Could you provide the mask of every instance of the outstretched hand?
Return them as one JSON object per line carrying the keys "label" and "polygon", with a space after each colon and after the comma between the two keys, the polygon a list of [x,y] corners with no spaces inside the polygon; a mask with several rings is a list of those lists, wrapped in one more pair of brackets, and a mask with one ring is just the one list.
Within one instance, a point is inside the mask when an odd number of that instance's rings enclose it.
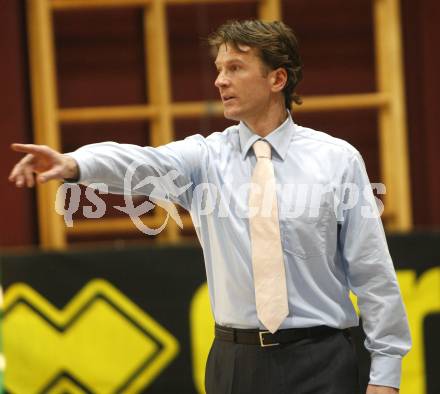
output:
{"label": "outstretched hand", "polygon": [[64,179],[76,179],[78,176],[78,167],[76,161],[71,157],[62,154],[49,147],[43,145],[25,144],[12,144],[11,147],[14,151],[26,153],[26,155],[15,165],[10,174],[8,179],[16,184],[17,187],[22,187],[24,186],[31,187],[35,186],[35,174],[37,174],[36,181],[39,183],[44,183],[50,180],[55,179],[61,180]]}

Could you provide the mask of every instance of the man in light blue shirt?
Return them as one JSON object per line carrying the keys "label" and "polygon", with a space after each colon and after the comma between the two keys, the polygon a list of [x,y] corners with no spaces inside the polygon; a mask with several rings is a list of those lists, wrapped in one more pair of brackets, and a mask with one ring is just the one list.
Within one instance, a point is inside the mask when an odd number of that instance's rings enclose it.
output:
{"label": "man in light blue shirt", "polygon": [[[219,74],[215,82],[223,100],[225,118],[236,120],[240,123],[206,138],[197,135],[156,148],[104,142],[85,146],[66,156],[42,146],[16,144],[13,149],[28,153],[13,169],[10,179],[19,186],[34,186],[33,172],[40,183],[53,179],[73,179],[84,184],[104,182],[112,193],[133,192],[125,181],[128,167],[137,162],[130,184],[139,184],[147,176],[156,176],[157,197],[171,200],[190,211],[204,253],[211,305],[216,323],[216,337],[208,359],[206,381],[207,394],[287,393],[352,394],[357,392],[357,366],[347,328],[358,325],[358,318],[349,297],[350,289],[357,296],[366,338],[365,345],[372,357],[368,394],[397,394],[400,382],[401,360],[411,347],[407,320],[379,214],[362,158],[357,150],[344,141],[294,123],[288,110],[293,102],[301,103],[294,90],[302,77],[301,64],[295,37],[290,29],[280,22],[244,21],[225,24],[211,36],[210,42],[217,50],[216,65]],[[260,139],[269,142],[277,187],[278,214],[287,290],[288,314],[275,334],[271,335],[257,317],[249,226],[250,209],[248,203],[251,176],[257,160],[251,146]],[[135,192],[151,195],[151,187],[146,185]]]}

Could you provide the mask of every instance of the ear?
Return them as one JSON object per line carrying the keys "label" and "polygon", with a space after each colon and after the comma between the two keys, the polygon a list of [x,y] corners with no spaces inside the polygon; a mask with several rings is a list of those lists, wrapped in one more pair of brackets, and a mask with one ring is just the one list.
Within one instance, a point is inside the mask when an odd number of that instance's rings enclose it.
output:
{"label": "ear", "polygon": [[270,72],[270,76],[271,90],[274,92],[279,92],[283,90],[287,82],[287,73],[285,69],[280,67]]}

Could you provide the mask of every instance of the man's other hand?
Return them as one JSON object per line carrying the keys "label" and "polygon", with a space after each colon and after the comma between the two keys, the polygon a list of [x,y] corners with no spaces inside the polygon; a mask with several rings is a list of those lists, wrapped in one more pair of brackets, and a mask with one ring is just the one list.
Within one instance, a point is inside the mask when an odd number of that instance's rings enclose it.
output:
{"label": "man's other hand", "polygon": [[398,394],[400,390],[392,387],[383,386],[373,385],[369,384],[367,389],[366,394]]}
{"label": "man's other hand", "polygon": [[62,154],[44,145],[24,144],[12,144],[11,147],[14,151],[26,153],[26,155],[15,165],[10,174],[8,179],[16,184],[17,187],[24,187],[22,186],[33,187],[35,184],[35,174],[37,174],[36,179],[38,183],[44,183],[53,179],[61,180],[66,179],[77,179],[79,172],[76,161],[71,157]]}

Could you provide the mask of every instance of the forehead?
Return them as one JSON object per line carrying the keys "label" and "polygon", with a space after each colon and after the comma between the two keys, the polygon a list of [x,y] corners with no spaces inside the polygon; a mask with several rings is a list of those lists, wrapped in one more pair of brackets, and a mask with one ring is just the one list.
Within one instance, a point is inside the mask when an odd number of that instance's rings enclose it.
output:
{"label": "forehead", "polygon": [[219,64],[229,62],[234,60],[238,60],[246,63],[251,62],[260,61],[258,54],[257,49],[243,44],[239,44],[235,45],[230,43],[224,43],[219,46],[217,54],[215,61],[215,64]]}

